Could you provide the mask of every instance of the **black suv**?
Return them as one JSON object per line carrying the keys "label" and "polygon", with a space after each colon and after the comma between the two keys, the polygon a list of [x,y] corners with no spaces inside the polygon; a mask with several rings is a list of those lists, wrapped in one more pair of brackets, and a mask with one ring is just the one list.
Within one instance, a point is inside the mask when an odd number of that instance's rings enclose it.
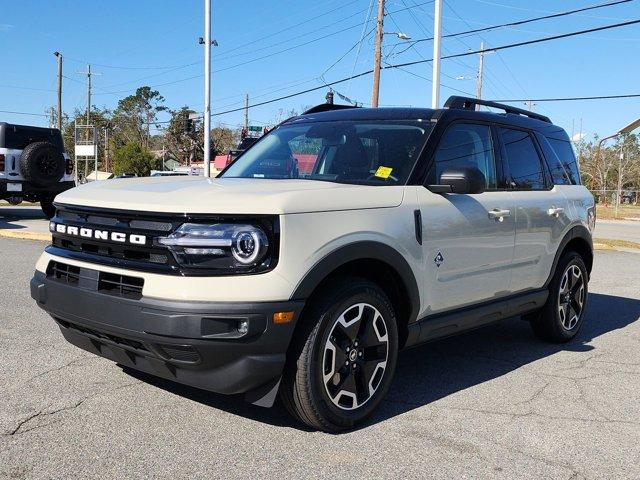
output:
{"label": "black suv", "polygon": [[75,186],[73,173],[74,165],[65,152],[61,132],[57,129],[11,124],[0,121],[0,198],[16,206],[23,201],[39,202],[45,215],[50,219],[54,214],[53,199],[57,194]]}

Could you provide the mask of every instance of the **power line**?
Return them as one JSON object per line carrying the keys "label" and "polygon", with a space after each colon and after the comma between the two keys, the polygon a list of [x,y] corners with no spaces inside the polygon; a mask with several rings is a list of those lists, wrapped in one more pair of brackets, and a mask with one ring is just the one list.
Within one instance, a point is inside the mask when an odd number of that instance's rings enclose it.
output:
{"label": "power line", "polygon": [[[272,57],[310,44],[344,32],[365,24],[365,21],[357,24],[344,28],[290,47],[255,58],[251,59],[226,67],[217,69],[216,72],[222,72]],[[152,88],[156,88],[162,86],[170,85],[194,79],[203,77],[204,73],[164,83],[153,85]],[[168,73],[173,70],[171,70],[143,77],[134,80],[111,85],[106,88],[124,84],[133,83],[149,78]],[[396,13],[425,5],[434,1],[430,0],[425,2],[409,7],[396,10],[388,13]],[[122,90],[120,91],[104,92],[101,94],[118,94],[127,92],[130,90]],[[175,67],[176,70],[184,67]],[[202,62],[197,62],[192,65],[194,65]],[[233,51],[229,50],[227,53]]]}
{"label": "power line", "polygon": [[17,115],[37,116],[49,117],[51,115],[45,114],[40,114],[36,113],[24,112],[14,111],[0,110],[0,113],[14,114]]}
{"label": "power line", "polygon": [[[536,102],[553,102],[576,101],[606,100],[615,99],[640,98],[640,93],[635,94],[604,95],[592,96],[568,97],[521,99],[496,99],[491,101],[503,103]],[[0,110],[0,113],[5,113],[9,114],[35,116],[49,117],[49,114],[43,114],[27,112]],[[397,68],[417,77],[430,81],[431,79],[414,73],[400,67],[391,65],[393,67]],[[252,107],[259,106],[268,103],[272,103],[280,99],[276,99],[249,106]],[[149,124],[169,124],[172,120],[152,122]],[[237,111],[243,108],[227,112],[217,112],[212,115],[220,115]],[[315,90],[326,88],[324,85],[319,87],[307,90],[304,93]],[[281,99],[288,98],[303,93],[296,93],[285,97],[281,97]],[[371,73],[371,71],[358,74],[358,76],[363,76],[363,74]],[[337,82],[333,82],[328,85],[339,83],[346,80],[342,80]],[[268,122],[257,122],[266,124]]]}
{"label": "power line", "polygon": [[[327,15],[339,10],[344,10],[344,8],[356,2],[358,0],[353,0],[353,1],[343,4],[336,8],[330,10],[322,14],[313,17],[280,30],[259,38],[250,41],[232,48],[222,53],[222,55],[227,54],[267,39],[276,36],[289,30],[294,29],[302,25],[307,23],[312,20],[316,20]],[[361,10],[355,14],[363,12],[365,10]]]}
{"label": "power line", "polygon": [[537,99],[503,99],[494,100],[492,101],[505,103],[526,102],[555,102],[572,101],[595,100],[615,99],[630,98],[640,98],[640,94],[623,94],[619,95],[612,95],[594,96],[572,97],[543,98]]}
{"label": "power line", "polygon": [[[473,55],[483,52],[499,51],[522,46],[540,43],[565,38],[582,35],[589,33],[636,24],[640,23],[640,19],[583,30],[571,32],[565,34],[557,35],[499,46],[484,50],[478,50],[462,53],[443,56],[440,58],[445,59],[458,58],[466,56]],[[372,69],[354,75],[330,82],[320,86],[293,93],[273,99],[257,103],[249,106],[252,108],[276,102],[315,91],[334,85],[371,74],[374,70]],[[383,69],[399,68],[419,64],[428,63],[433,59],[427,59],[397,64],[392,64],[381,67]],[[241,111],[244,107],[224,111],[211,113],[213,115],[221,115]]]}
{"label": "power line", "polygon": [[104,64],[90,62],[65,56],[65,59],[68,60],[83,64],[91,63],[92,65],[104,68],[126,70],[160,70],[182,68],[189,66],[194,65],[194,63],[179,65],[157,66],[123,66]]}
{"label": "power line", "polygon": [[[617,0],[617,1],[585,7],[568,11],[560,12],[548,15],[495,25],[454,33],[446,34],[441,37],[448,38],[478,33],[497,29],[525,24],[552,18],[555,18],[569,15],[584,11],[608,7],[631,2],[635,0]],[[406,49],[397,53],[399,54],[410,48],[415,44],[433,40],[433,37],[428,37],[426,38],[418,39],[411,41],[412,45]]]}

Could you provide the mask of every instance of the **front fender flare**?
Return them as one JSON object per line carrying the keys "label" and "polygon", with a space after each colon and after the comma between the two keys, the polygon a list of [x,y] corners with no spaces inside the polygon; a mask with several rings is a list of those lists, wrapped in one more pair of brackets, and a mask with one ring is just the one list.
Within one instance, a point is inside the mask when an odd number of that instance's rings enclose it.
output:
{"label": "front fender flare", "polygon": [[309,270],[298,284],[290,299],[307,299],[315,289],[327,276],[340,267],[352,261],[370,259],[380,261],[385,263],[395,270],[402,281],[404,289],[407,293],[410,302],[408,323],[410,324],[416,321],[420,307],[420,297],[418,285],[413,271],[404,256],[391,246],[375,241],[359,241],[342,246],[328,254],[319,261]]}

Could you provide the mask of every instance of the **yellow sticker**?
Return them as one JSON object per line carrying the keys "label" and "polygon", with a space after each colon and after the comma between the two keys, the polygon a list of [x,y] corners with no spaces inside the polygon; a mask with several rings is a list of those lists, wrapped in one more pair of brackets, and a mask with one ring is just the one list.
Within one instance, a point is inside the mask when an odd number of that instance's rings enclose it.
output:
{"label": "yellow sticker", "polygon": [[393,170],[393,168],[389,167],[379,166],[376,172],[375,171],[375,176],[380,178],[387,179],[391,174]]}

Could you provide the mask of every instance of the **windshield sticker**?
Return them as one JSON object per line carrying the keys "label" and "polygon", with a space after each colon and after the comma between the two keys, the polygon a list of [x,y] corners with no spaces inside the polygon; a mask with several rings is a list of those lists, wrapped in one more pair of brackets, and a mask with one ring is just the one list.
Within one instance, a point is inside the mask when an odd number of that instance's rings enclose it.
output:
{"label": "windshield sticker", "polygon": [[375,174],[376,177],[385,179],[389,178],[393,170],[391,167],[379,166]]}

